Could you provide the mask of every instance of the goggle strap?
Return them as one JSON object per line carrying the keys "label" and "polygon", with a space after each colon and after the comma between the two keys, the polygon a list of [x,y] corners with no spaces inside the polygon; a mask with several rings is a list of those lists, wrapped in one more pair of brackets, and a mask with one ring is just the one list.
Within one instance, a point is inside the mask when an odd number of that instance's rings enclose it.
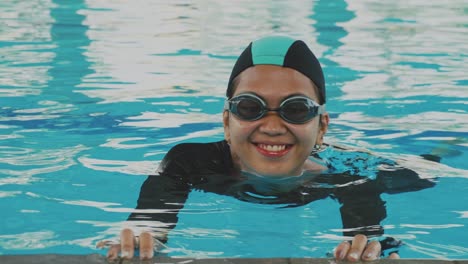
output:
{"label": "goggle strap", "polygon": [[323,105],[319,105],[318,109],[318,113],[316,114],[320,115],[324,113],[325,113],[325,108],[326,110],[325,105],[324,103]]}

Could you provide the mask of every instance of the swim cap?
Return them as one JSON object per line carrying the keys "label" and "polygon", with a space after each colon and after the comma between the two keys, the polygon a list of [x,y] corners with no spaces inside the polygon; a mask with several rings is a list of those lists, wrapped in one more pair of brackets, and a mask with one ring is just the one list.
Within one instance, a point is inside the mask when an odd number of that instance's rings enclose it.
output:
{"label": "swim cap", "polygon": [[233,80],[244,70],[255,65],[274,65],[286,67],[294,69],[300,72],[309,78],[317,86],[319,93],[319,97],[320,103],[324,104],[326,100],[325,86],[325,82],[321,66],[317,58],[303,41],[281,36],[270,36],[251,42],[238,58],[231,73],[226,94],[227,98],[231,98],[233,94]]}

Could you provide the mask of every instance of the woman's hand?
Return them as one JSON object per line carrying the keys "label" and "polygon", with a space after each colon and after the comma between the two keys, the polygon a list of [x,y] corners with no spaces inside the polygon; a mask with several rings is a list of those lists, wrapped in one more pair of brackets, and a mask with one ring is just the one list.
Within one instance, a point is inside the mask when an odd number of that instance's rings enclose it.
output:
{"label": "woman's hand", "polygon": [[[381,244],[377,241],[372,241],[368,243],[367,236],[359,234],[354,237],[352,243],[345,241],[339,244],[335,250],[334,255],[337,260],[346,260],[351,262],[364,261],[372,261],[380,258],[381,252]],[[397,253],[393,253],[388,257],[391,259],[399,259],[399,255]]]}
{"label": "woman's hand", "polygon": [[106,246],[109,246],[109,249],[107,253],[107,258],[110,260],[116,260],[119,256],[119,252],[122,259],[133,259],[135,249],[139,250],[140,260],[147,260],[152,258],[154,254],[154,240],[151,234],[147,232],[141,233],[139,237],[135,237],[133,231],[127,228],[122,230],[120,236],[120,244],[111,244],[109,245],[109,241],[102,241],[97,244],[97,248],[102,248]]}

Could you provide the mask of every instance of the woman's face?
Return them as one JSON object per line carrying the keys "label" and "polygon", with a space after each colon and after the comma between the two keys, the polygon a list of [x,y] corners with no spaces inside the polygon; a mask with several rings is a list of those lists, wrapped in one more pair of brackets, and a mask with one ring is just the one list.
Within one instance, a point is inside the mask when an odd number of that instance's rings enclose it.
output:
{"label": "woman's face", "polygon": [[[291,124],[282,119],[277,112],[268,112],[263,118],[253,121],[242,120],[226,110],[223,115],[225,138],[230,145],[233,161],[241,170],[265,176],[296,176],[301,174],[303,170],[309,166],[307,159],[316,144],[322,144],[324,135],[328,126],[328,114],[322,114],[322,124],[320,125],[319,115],[304,124]],[[292,95],[303,95],[318,103],[318,96],[312,82],[303,74],[290,68],[271,65],[258,65],[247,69],[238,76],[237,85],[233,96],[245,93],[252,93],[262,98],[266,103],[268,108],[278,108],[282,101]]]}

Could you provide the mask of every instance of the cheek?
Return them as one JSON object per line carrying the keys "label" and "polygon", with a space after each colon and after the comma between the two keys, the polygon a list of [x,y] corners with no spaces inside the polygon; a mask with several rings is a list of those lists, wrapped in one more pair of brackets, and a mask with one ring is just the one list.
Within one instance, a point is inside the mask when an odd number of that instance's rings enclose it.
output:
{"label": "cheek", "polygon": [[252,134],[255,129],[255,128],[251,123],[241,122],[231,117],[230,122],[230,135],[232,140],[239,141],[245,140]]}
{"label": "cheek", "polygon": [[305,127],[296,127],[293,132],[301,143],[301,145],[305,148],[310,148],[315,144],[318,133],[319,130],[318,125],[313,124],[309,125],[309,124]]}

